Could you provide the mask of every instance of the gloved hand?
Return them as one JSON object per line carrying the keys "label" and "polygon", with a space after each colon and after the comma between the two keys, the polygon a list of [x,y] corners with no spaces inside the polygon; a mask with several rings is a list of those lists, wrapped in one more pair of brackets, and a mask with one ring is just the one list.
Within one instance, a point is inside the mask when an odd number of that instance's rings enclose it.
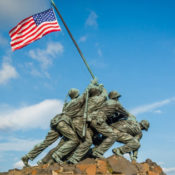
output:
{"label": "gloved hand", "polygon": [[97,78],[93,78],[95,79],[91,80],[91,84],[98,86],[98,82]]}
{"label": "gloved hand", "polygon": [[102,90],[104,87],[104,85],[103,84],[99,84],[99,86]]}
{"label": "gloved hand", "polygon": [[91,82],[86,89],[86,91],[88,91],[92,88],[94,87],[98,87],[99,86],[96,78],[92,80],[91,81]]}

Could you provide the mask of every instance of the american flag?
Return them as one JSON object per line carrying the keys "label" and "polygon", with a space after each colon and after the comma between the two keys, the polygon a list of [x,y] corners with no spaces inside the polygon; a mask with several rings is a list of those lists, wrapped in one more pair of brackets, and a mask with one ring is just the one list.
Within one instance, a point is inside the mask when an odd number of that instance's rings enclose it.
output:
{"label": "american flag", "polygon": [[62,30],[61,29],[57,21],[56,17],[52,8],[49,9],[45,11],[34,15],[27,18],[23,20],[15,27],[9,32],[9,34],[11,38],[11,44],[10,42],[13,51],[21,48],[31,43],[36,40],[40,39],[41,38],[45,35],[51,32],[58,31]]}

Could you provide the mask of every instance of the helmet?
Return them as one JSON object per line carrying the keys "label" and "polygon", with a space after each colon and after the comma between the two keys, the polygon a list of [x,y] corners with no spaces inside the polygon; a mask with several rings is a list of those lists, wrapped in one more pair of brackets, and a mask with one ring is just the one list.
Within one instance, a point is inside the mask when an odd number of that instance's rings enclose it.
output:
{"label": "helmet", "polygon": [[74,88],[71,88],[68,93],[70,98],[73,99],[79,96],[79,90]]}
{"label": "helmet", "polygon": [[121,97],[121,95],[116,91],[111,91],[108,95],[109,98],[112,99]]}
{"label": "helmet", "polygon": [[98,95],[101,93],[101,89],[98,87],[95,86],[89,89],[89,96],[93,96]]}
{"label": "helmet", "polygon": [[150,125],[150,123],[146,120],[142,120],[140,123],[141,126],[147,131]]}

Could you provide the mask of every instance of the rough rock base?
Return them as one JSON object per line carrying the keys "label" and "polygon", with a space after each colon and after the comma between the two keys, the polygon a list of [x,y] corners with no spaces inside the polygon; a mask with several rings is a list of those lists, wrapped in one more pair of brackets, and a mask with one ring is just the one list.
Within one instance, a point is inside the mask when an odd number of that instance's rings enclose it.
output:
{"label": "rough rock base", "polygon": [[15,169],[13,170],[9,170],[8,172],[4,173],[0,173],[0,175],[166,175],[162,170],[162,168],[155,163],[153,162],[149,159],[146,160],[146,162],[140,163],[132,163],[126,159],[122,157],[110,156],[112,157],[110,157],[106,159],[89,159],[91,158],[86,159],[75,165],[67,165],[69,164],[61,165],[57,164],[51,165],[49,166],[48,164],[32,167],[23,168],[22,170]]}

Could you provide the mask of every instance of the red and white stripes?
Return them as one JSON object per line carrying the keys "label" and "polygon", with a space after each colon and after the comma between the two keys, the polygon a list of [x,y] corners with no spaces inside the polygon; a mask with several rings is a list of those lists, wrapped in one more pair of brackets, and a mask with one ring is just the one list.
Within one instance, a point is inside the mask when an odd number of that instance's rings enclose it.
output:
{"label": "red and white stripes", "polygon": [[39,39],[45,35],[51,32],[58,31],[62,30],[61,29],[57,21],[58,20],[52,21],[44,22],[37,26],[32,16],[23,20],[15,27],[9,32],[9,34],[11,38],[11,44],[10,42],[13,51],[21,48],[33,42],[34,41]]}

